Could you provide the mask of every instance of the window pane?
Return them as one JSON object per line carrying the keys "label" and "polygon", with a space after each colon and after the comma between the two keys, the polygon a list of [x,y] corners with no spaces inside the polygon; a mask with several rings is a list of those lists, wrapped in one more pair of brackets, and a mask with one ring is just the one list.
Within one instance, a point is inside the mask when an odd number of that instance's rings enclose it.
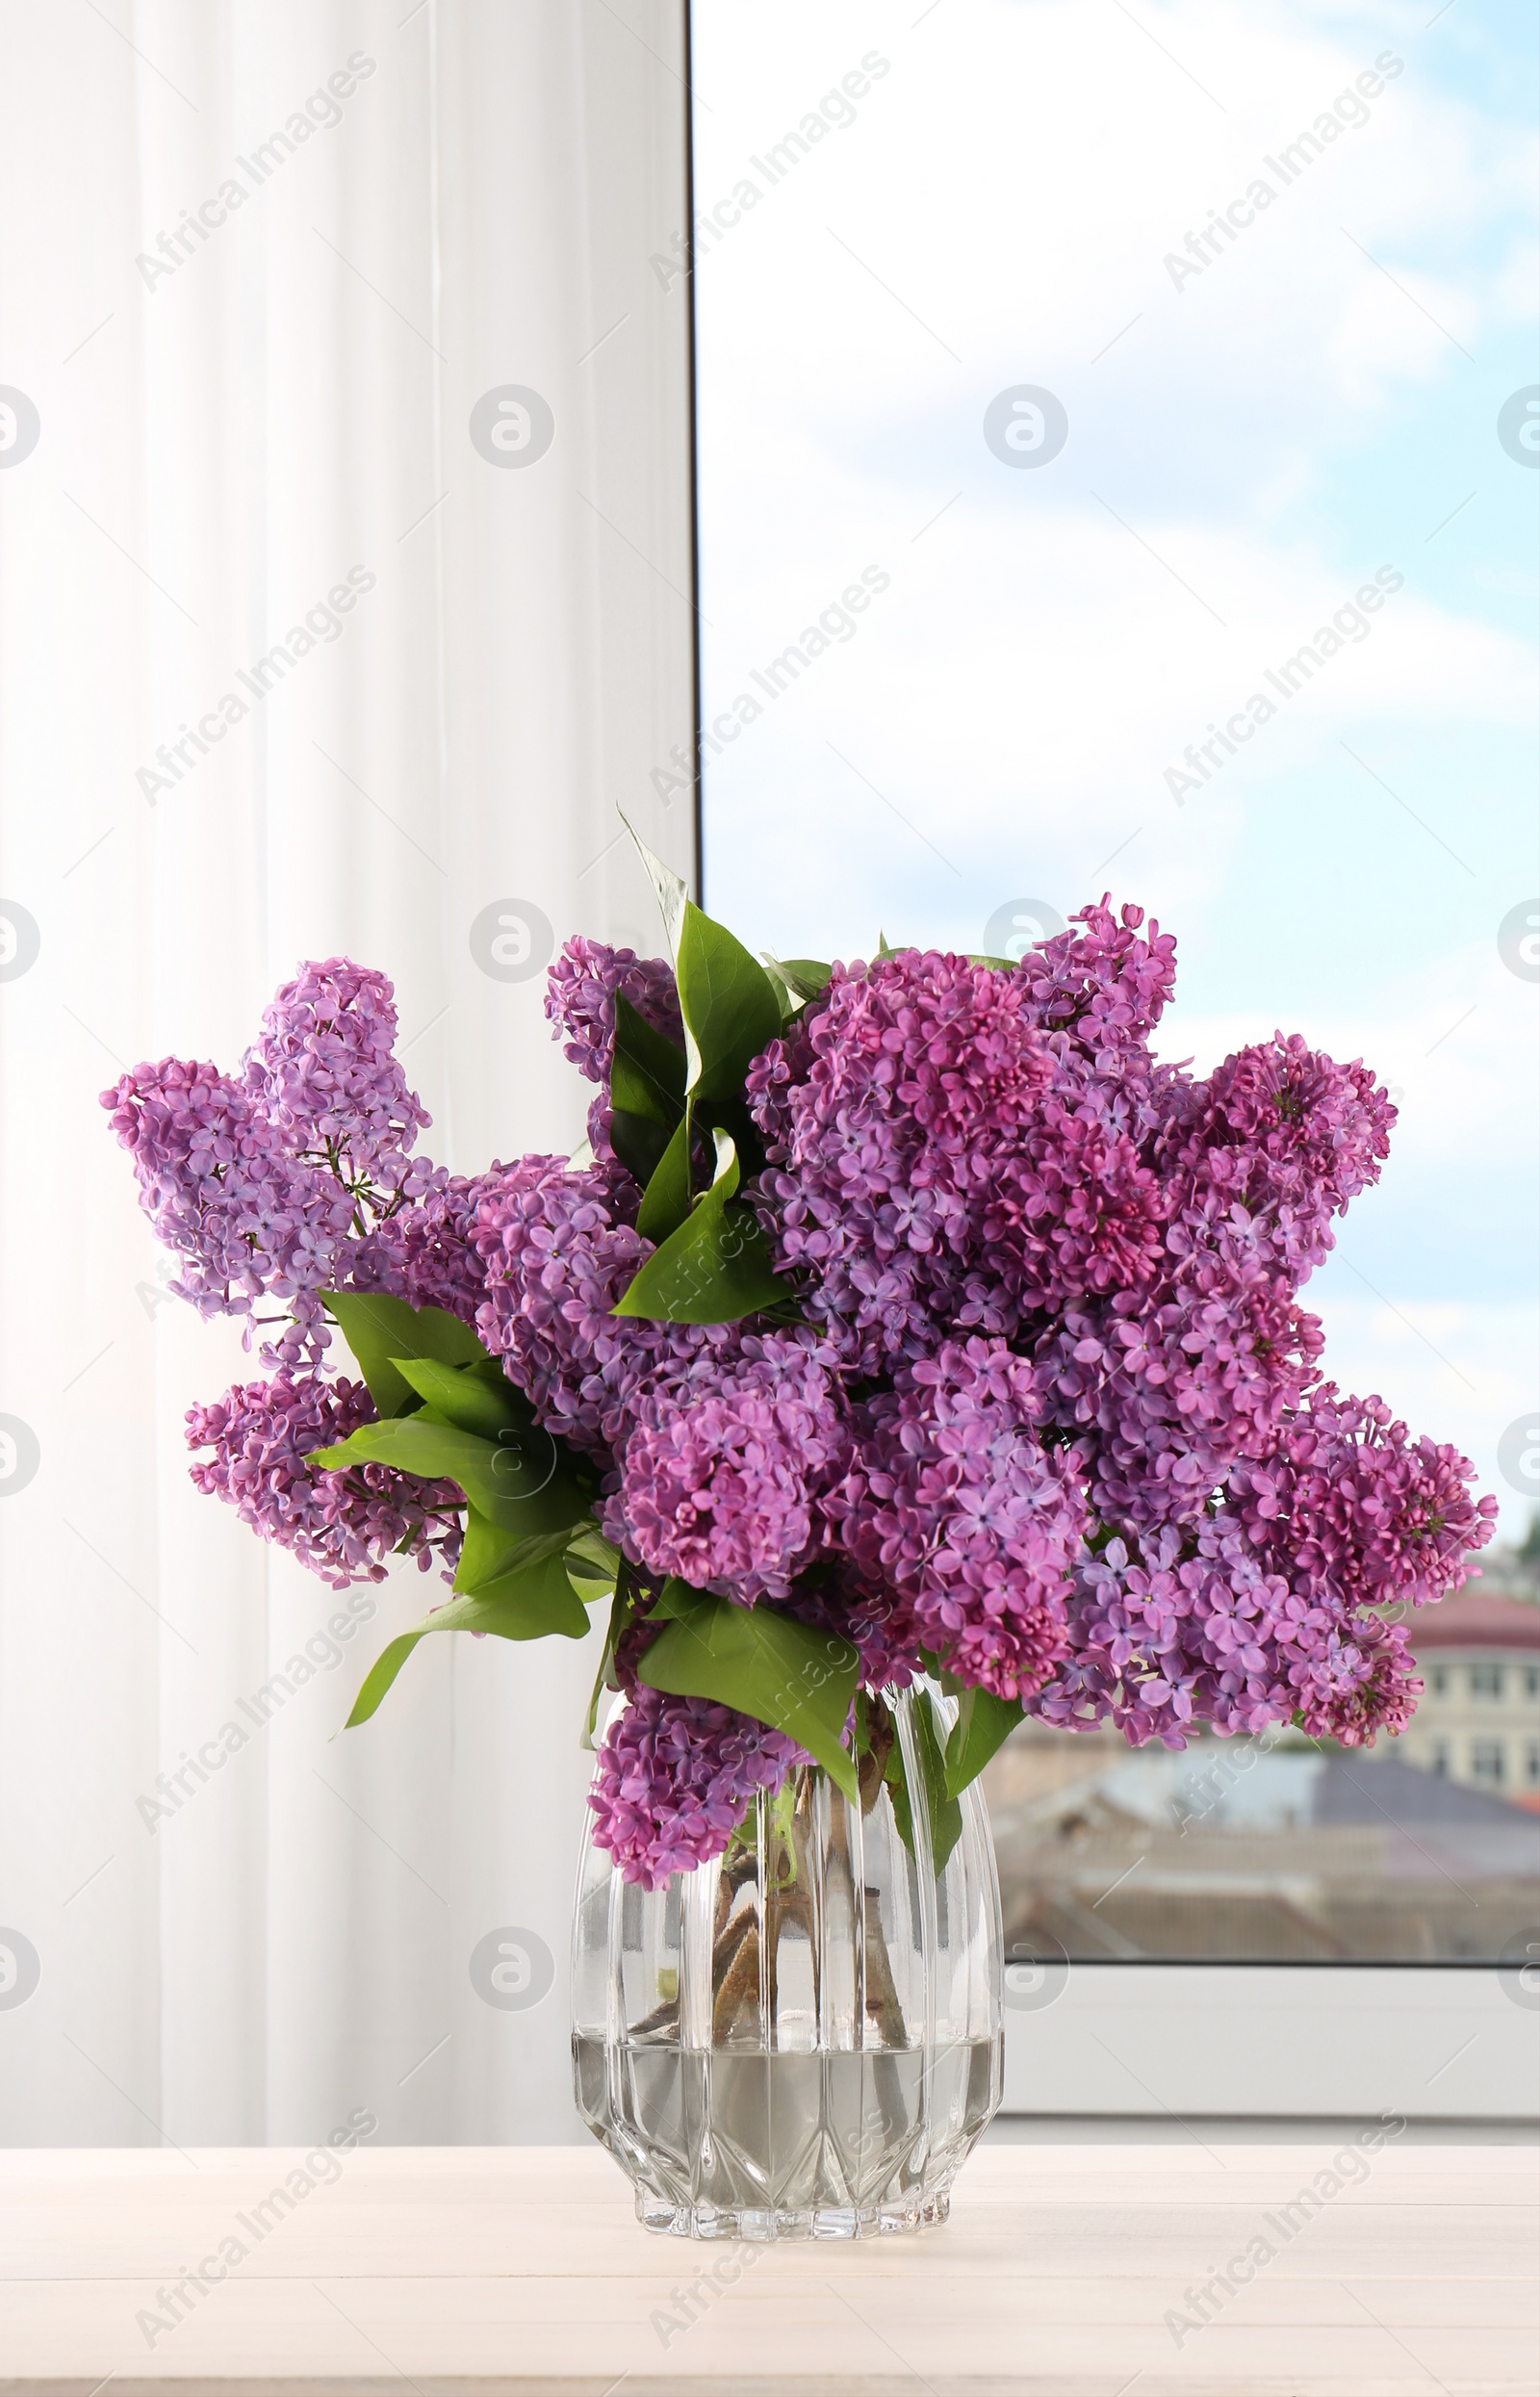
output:
{"label": "window pane", "polygon": [[[762,0],[696,0],[694,32],[706,889],[712,914],[782,956],[867,957],[879,940],[1013,954],[1108,889],[1179,937],[1178,988],[1156,1046],[1199,1072],[1280,1024],[1340,1059],[1366,1058],[1400,1110],[1384,1181],[1354,1203],[1304,1302],[1324,1320],[1328,1372],[1476,1459],[1510,1551],[1527,1539],[1540,1459],[1532,1383],[1534,997],[1540,915],[1532,850],[1535,389],[1523,157],[1534,100],[1518,7],[1440,13],[1391,44],[1352,15],[1021,5],[1014,0],[784,12]],[[1418,1637],[1430,1694],[1402,1740],[1349,1754],[1281,1737],[1134,1753],[1116,1737],[1021,1732],[990,1772],[1010,1916],[1079,1955],[1428,1957],[1492,1955],[1535,1915],[1535,1542],[1498,1576],[1510,1614]],[[654,259],[660,281],[686,293],[677,243]]]}

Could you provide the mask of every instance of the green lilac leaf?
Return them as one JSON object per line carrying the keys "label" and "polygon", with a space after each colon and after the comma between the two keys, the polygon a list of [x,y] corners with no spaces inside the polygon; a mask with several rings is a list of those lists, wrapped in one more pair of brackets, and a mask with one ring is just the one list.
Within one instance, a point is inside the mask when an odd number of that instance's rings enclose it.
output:
{"label": "green lilac leaf", "polygon": [[306,1461],[319,1469],[340,1471],[359,1463],[379,1462],[429,1479],[448,1479],[459,1485],[469,1503],[500,1528],[528,1537],[577,1523],[590,1512],[592,1493],[580,1467],[538,1427],[517,1428],[496,1441],[474,1435],[424,1409],[407,1417],[361,1426],[344,1443],[310,1454]]}
{"label": "green lilac leaf", "polygon": [[947,1741],[945,1756],[945,1785],[948,1797],[956,1798],[973,1782],[1014,1729],[1025,1719],[1019,1701],[1003,1699],[987,1690],[969,1688],[960,1695],[958,1716]]}
{"label": "green lilac leaf", "polygon": [[367,1675],[344,1728],[352,1728],[372,1717],[420,1639],[431,1633],[461,1630],[485,1633],[516,1641],[554,1635],[578,1638],[587,1634],[588,1616],[568,1580],[561,1556],[556,1554],[507,1575],[429,1613],[423,1621],[389,1642]]}
{"label": "green lilac leaf", "polygon": [[689,1169],[690,1125],[681,1118],[645,1186],[635,1229],[659,1247],[689,1218],[691,1198]]}
{"label": "green lilac leaf", "polygon": [[455,1428],[496,1442],[502,1431],[520,1426],[533,1428],[533,1418],[527,1403],[514,1389],[494,1360],[482,1365],[456,1367],[426,1357],[392,1357],[390,1363],[431,1410]]}
{"label": "green lilac leaf", "polygon": [[398,1357],[426,1357],[450,1365],[479,1362],[488,1355],[473,1329],[448,1311],[434,1306],[413,1309],[403,1301],[384,1293],[345,1290],[322,1292],[324,1303],[341,1329],[382,1420],[399,1415],[418,1405],[418,1397],[391,1359]]}
{"label": "green lilac leaf", "polygon": [[[929,1691],[916,1690],[910,1714],[923,1780],[935,1869],[938,1875],[955,1847],[962,1832],[962,1809],[957,1797],[948,1793],[946,1766],[937,1729],[936,1702]],[[916,1855],[912,1803],[901,1740],[895,1739],[885,1768],[896,1823],[903,1843],[912,1857]]]}
{"label": "green lilac leaf", "polygon": [[776,960],[780,970],[792,992],[806,1003],[820,997],[832,979],[833,967],[824,962],[802,959]]}
{"label": "green lilac leaf", "polygon": [[642,841],[622,810],[616,810],[638,851],[657,897],[672,956],[677,966],[680,934],[685,908],[689,905],[685,883]]}
{"label": "green lilac leaf", "polygon": [[842,1637],[799,1622],[764,1603],[749,1608],[675,1581],[666,1585],[661,1608],[666,1626],[645,1653],[637,1671],[643,1684],[670,1694],[700,1697],[728,1706],[793,1738],[811,1755],[853,1802],[860,1792],[855,1763],[842,1740],[859,1667],[858,1650]]}
{"label": "green lilac leaf", "polygon": [[671,1136],[668,1129],[652,1119],[623,1110],[611,1112],[608,1127],[609,1144],[615,1154],[640,1188],[647,1189],[669,1150]]}
{"label": "green lilac leaf", "polygon": [[751,1207],[732,1202],[738,1184],[738,1160],[731,1135],[716,1132],[717,1171],[711,1189],[698,1198],[686,1220],[647,1259],[613,1310],[616,1315],[702,1325],[729,1322],[785,1302],[792,1294],[773,1273],[762,1230]]}
{"label": "green lilac leaf", "polygon": [[566,1558],[574,1534],[569,1525],[532,1535],[512,1534],[474,1508],[468,1508],[464,1537],[453,1584],[455,1594],[476,1593],[514,1570],[542,1562],[552,1554]]}
{"label": "green lilac leaf", "polygon": [[690,1095],[701,1099],[739,1095],[750,1063],[781,1034],[783,1018],[775,988],[763,967],[726,930],[686,901],[676,964],[680,1002],[686,1034]]}
{"label": "green lilac leaf", "polygon": [[644,1018],[621,992],[615,995],[615,1036],[610,1077],[611,1106],[671,1129],[682,1115],[687,1067],[683,1051]]}

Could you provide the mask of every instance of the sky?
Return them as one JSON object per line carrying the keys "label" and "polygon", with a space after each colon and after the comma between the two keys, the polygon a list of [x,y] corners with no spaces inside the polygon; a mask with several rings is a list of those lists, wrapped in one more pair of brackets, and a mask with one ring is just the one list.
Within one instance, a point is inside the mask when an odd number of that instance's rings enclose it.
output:
{"label": "sky", "polygon": [[[1344,8],[1139,0],[695,1],[697,256],[703,683],[706,905],[756,948],[849,960],[886,939],[978,950],[1007,922],[1058,921],[1104,890],[1144,906],[1178,939],[1178,988],[1157,1045],[1201,1069],[1277,1027],[1375,1067],[1401,1110],[1383,1181],[1351,1208],[1307,1300],[1325,1320],[1329,1371],[1471,1455],[1517,1537],[1540,1490],[1535,1121],[1540,863],[1535,812],[1536,447],[1536,273],[1533,23],[1509,0]],[[1269,682],[1309,643],[1310,668]]]}

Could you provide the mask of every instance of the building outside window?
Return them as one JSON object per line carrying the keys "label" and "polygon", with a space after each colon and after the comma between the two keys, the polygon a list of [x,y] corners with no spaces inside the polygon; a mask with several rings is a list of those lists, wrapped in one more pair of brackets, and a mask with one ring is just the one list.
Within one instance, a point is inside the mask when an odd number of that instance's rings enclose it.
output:
{"label": "building outside window", "polygon": [[1540,1725],[1531,1689],[1540,1673],[1540,1603],[1524,1559],[1488,1550],[1467,1589],[1410,1618],[1411,1640],[1427,1691],[1404,1735],[1366,1750],[1339,1749],[1279,1725],[1255,1740],[1201,1737],[1184,1753],[1129,1749],[1115,1732],[1071,1736],[1030,1723],[1009,1740],[986,1777],[999,1854],[1008,1945],[1091,1961],[1437,1963],[1492,1961],[1533,1914],[1533,1881],[1540,1865]]}

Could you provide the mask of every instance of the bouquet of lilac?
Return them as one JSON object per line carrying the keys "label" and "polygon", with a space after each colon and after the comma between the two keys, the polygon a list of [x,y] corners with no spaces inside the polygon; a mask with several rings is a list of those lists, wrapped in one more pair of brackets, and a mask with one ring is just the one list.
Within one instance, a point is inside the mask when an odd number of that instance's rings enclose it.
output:
{"label": "bouquet of lilac", "polygon": [[[466,1179],[410,1153],[427,1119],[396,1060],[391,983],[343,959],[307,967],[277,993],[237,1075],[168,1058],[103,1095],[158,1234],[181,1258],[180,1295],[261,1329],[268,1375],[188,1415],[193,1480],[339,1588],[398,1554],[440,1564],[453,1595],[383,1651],[348,1718],[367,1719],[425,1633],[582,1637],[594,1603],[609,1606],[589,1737],[605,1688],[626,1693],[599,1752],[595,1836],[629,1878],[654,1887],[725,1849],[752,1798],[812,1759],[851,1794],[904,1776],[887,1700],[925,1672],[960,1700],[945,1744],[916,1716],[932,1808],[959,1794],[1025,1714],[1071,1732],[1112,1720],[1133,1744],[1287,1723],[1352,1746],[1403,1727],[1418,1695],[1401,1617],[1459,1585],[1496,1512],[1465,1459],[1320,1378],[1321,1328],[1296,1293],[1332,1245],[1331,1220],[1378,1174],[1396,1111],[1361,1063],[1342,1066],[1283,1035],[1232,1055],[1205,1080],[1152,1057],[1148,1041],[1174,983],[1174,941],[1133,907],[1092,906],[1019,961],[883,948],[870,964],[757,961],[650,855],[673,963],[574,938],[552,969],[546,1011],[595,1089],[585,1154],[526,1156]],[[357,1371],[329,1371],[335,1327]]]}

